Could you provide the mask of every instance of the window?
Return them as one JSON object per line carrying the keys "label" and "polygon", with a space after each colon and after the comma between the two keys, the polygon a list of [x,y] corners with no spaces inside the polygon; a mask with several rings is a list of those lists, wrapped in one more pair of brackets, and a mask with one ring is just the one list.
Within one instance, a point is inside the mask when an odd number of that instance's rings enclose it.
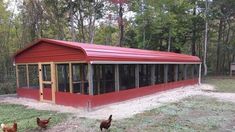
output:
{"label": "window", "polygon": [[187,79],[192,79],[194,76],[194,65],[190,64],[191,65],[187,65]]}
{"label": "window", "polygon": [[156,65],[155,66],[155,75],[156,79],[155,84],[159,84],[164,82],[164,65],[162,64],[158,64]]}
{"label": "window", "polygon": [[178,77],[179,82],[180,80],[184,80],[184,65],[183,64],[179,64],[179,65],[178,69],[179,67],[178,71],[179,79]]}
{"label": "window", "polygon": [[18,75],[19,87],[28,87],[27,84],[27,78],[26,65],[18,65]]}
{"label": "window", "polygon": [[88,69],[87,64],[72,64],[72,81],[73,89],[73,93],[80,93],[89,94],[88,87],[88,79],[87,75]]}
{"label": "window", "polygon": [[57,71],[58,87],[58,91],[63,92],[70,92],[69,83],[69,64],[58,64],[57,67]]}
{"label": "window", "polygon": [[174,80],[174,72],[175,74],[174,70],[174,66],[176,65],[170,64],[168,66],[168,82],[173,82]]}
{"label": "window", "polygon": [[151,65],[145,64],[141,64],[143,65],[139,65],[139,83],[140,87],[151,85]]}
{"label": "window", "polygon": [[43,77],[43,81],[51,81],[51,73],[50,64],[43,64],[42,66],[42,70],[43,74],[42,72]]}
{"label": "window", "polygon": [[38,73],[39,75],[38,69],[38,65],[36,64],[32,65],[28,65],[29,77],[29,87],[32,88],[39,88],[39,77]]}
{"label": "window", "polygon": [[94,65],[94,73],[93,77],[94,91],[94,95],[100,94],[107,93],[115,91],[115,65]]}
{"label": "window", "polygon": [[199,65],[197,64],[195,65],[194,66],[194,70],[193,68],[194,72],[194,78],[198,78],[199,76]]}
{"label": "window", "polygon": [[130,89],[131,88],[135,88],[135,65],[125,64],[121,65],[119,65],[119,70],[120,90]]}

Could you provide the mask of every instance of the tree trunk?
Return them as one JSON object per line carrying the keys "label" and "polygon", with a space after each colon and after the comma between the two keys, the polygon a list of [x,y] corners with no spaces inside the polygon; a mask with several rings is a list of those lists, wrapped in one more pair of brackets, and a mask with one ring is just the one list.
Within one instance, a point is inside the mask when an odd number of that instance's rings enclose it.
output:
{"label": "tree trunk", "polygon": [[124,29],[123,18],[123,4],[121,3],[119,3],[119,24],[120,34],[119,38],[120,36],[119,41],[119,46],[122,46],[123,44]]}
{"label": "tree trunk", "polygon": [[75,31],[74,26],[74,21],[73,10],[74,8],[72,0],[70,0],[70,9],[69,14],[70,20],[71,30],[70,30],[72,41],[76,41]]}
{"label": "tree trunk", "polygon": [[222,34],[223,22],[223,18],[220,18],[219,29],[218,33],[217,46],[217,50],[216,65],[216,74],[219,74],[220,72],[220,55],[221,41]]}
{"label": "tree trunk", "polygon": [[[196,55],[196,51],[195,47],[196,43],[196,23],[194,19],[193,18],[193,23],[192,36],[192,43],[191,48],[192,52],[191,50],[192,53],[191,53],[194,57]],[[193,16],[196,16],[196,5],[193,10]]]}
{"label": "tree trunk", "polygon": [[168,38],[168,52],[170,52],[171,48],[171,29],[169,27]]}
{"label": "tree trunk", "polygon": [[203,60],[204,70],[204,76],[208,75],[207,74],[207,51],[208,37],[208,21],[207,17],[208,7],[208,0],[206,0],[206,4],[205,2],[206,7],[205,16],[206,16],[205,27],[205,34],[204,41],[205,39],[204,44],[204,56]]}

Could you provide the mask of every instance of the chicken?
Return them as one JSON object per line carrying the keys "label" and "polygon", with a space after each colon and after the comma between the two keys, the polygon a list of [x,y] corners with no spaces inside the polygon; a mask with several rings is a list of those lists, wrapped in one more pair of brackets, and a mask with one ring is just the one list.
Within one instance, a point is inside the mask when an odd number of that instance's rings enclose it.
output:
{"label": "chicken", "polygon": [[1,126],[3,132],[17,132],[17,124],[15,121],[12,127],[6,125],[2,123]]}
{"label": "chicken", "polygon": [[106,129],[107,129],[111,126],[112,116],[111,114],[108,119],[109,120],[105,120],[101,122],[100,127],[101,132],[103,128]]}
{"label": "chicken", "polygon": [[37,125],[42,128],[46,128],[48,125],[49,122],[51,118],[50,116],[47,120],[42,120],[39,118],[37,118]]}

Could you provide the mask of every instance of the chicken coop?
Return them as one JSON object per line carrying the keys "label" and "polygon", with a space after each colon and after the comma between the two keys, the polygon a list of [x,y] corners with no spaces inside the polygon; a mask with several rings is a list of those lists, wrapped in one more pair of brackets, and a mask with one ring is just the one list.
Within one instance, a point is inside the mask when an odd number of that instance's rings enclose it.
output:
{"label": "chicken coop", "polygon": [[170,52],[143,50],[130,48],[125,48],[73,42],[48,39],[39,39],[23,49],[17,52],[14,56],[14,63],[16,67],[17,96],[22,97],[31,98],[40,101],[75,107],[86,107],[93,108],[99,106],[122,101],[142,96],[151,94],[168,89],[200,83],[201,63],[200,59],[198,57]]}

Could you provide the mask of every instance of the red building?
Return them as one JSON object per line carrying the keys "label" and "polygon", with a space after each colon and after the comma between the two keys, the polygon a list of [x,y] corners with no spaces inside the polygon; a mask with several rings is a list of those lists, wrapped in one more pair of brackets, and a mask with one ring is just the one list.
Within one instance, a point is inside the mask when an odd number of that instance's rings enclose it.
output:
{"label": "red building", "polygon": [[189,55],[158,51],[154,51],[126,48],[80,43],[47,39],[40,39],[31,45],[16,53],[14,57],[14,61],[16,65],[17,87],[17,92],[18,96],[36,99],[36,100],[77,107],[87,107],[91,108],[111,103],[122,101],[133,98],[150,94],[161,91],[178,87],[200,83],[200,71],[201,63],[198,57]]}

